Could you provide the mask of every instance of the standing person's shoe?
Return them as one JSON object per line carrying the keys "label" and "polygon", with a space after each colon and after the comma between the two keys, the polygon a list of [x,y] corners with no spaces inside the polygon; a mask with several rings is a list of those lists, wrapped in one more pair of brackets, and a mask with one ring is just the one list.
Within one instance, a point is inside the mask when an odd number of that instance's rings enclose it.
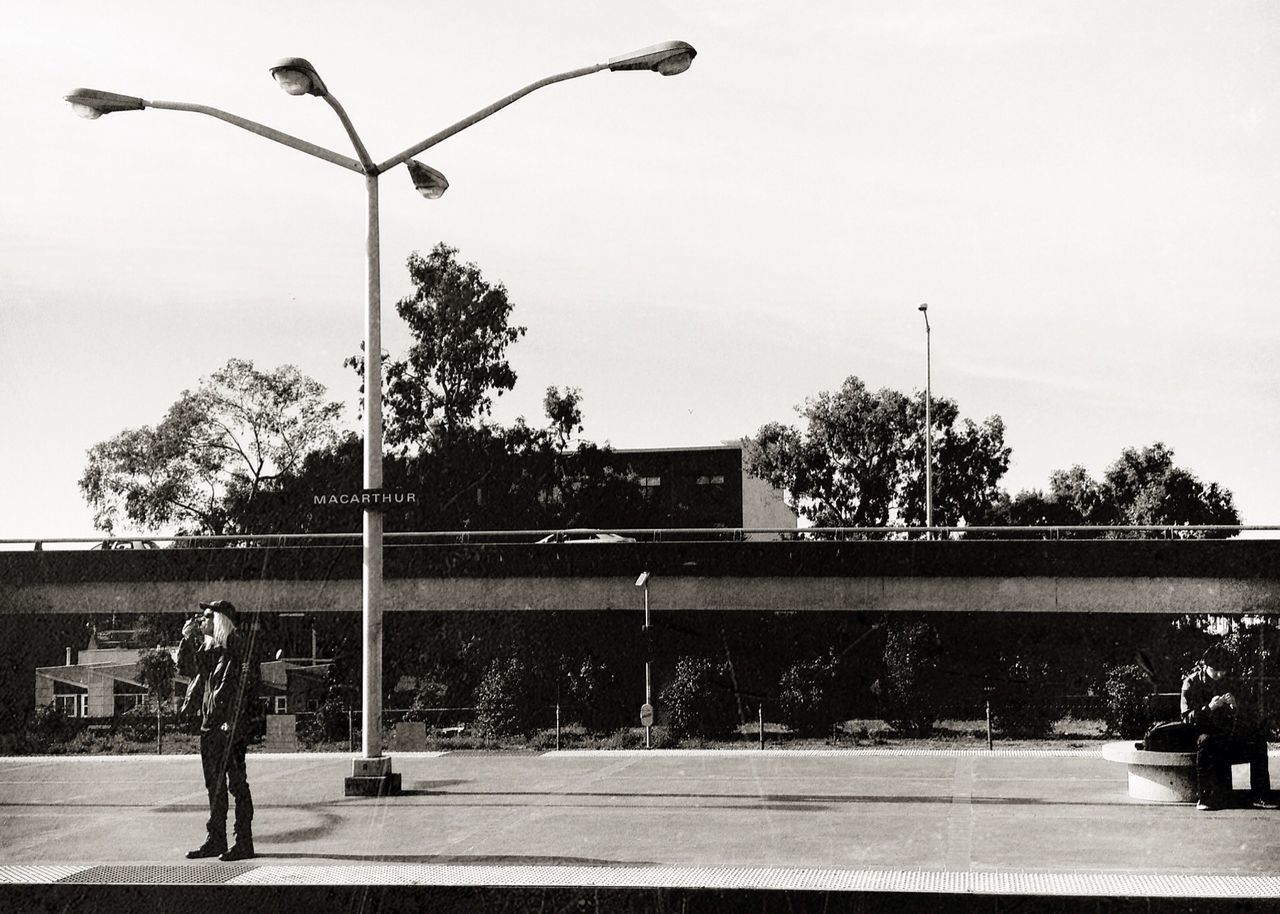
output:
{"label": "standing person's shoe", "polygon": [[1210,797],[1200,798],[1196,806],[1196,811],[1213,811],[1221,809],[1223,807],[1213,798]]}
{"label": "standing person's shoe", "polygon": [[227,852],[226,843],[218,843],[208,840],[203,844],[197,848],[187,852],[185,856],[189,859],[201,859],[215,857],[219,857]]}
{"label": "standing person's shoe", "polygon": [[1273,810],[1280,809],[1280,803],[1277,803],[1273,797],[1263,796],[1252,798],[1250,804],[1252,808],[1263,810]]}
{"label": "standing person's shoe", "polygon": [[238,841],[228,850],[221,854],[219,859],[225,862],[232,862],[249,859],[254,857],[255,853],[252,841]]}

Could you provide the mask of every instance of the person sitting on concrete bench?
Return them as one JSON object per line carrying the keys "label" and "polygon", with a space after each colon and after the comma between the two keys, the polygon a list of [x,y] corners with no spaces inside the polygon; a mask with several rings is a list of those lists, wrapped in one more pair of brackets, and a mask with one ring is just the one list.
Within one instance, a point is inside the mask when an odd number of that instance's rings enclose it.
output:
{"label": "person sitting on concrete bench", "polygon": [[1192,725],[1197,733],[1196,765],[1198,792],[1197,810],[1217,810],[1227,805],[1231,784],[1231,765],[1248,762],[1250,766],[1250,801],[1255,808],[1278,809],[1271,796],[1265,726],[1251,711],[1231,678],[1232,656],[1220,643],[1207,649],[1198,663],[1183,680],[1181,690],[1181,714],[1183,721]]}

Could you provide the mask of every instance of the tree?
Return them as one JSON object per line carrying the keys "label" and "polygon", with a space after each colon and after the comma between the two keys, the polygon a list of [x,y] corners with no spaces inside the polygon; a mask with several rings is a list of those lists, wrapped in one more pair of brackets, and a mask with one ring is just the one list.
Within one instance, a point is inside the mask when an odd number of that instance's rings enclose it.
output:
{"label": "tree", "polygon": [[110,534],[121,524],[152,531],[173,525],[179,534],[222,534],[246,532],[238,520],[248,514],[259,494],[299,466],[307,454],[334,441],[341,405],[324,399],[325,387],[287,364],[268,372],[256,370],[250,360],[230,359],[225,366],[201,381],[196,391],[183,391],[158,425],[126,430],[91,447],[79,487],[95,514],[94,525]]}
{"label": "tree", "polygon": [[157,647],[142,653],[137,663],[139,681],[147,690],[158,710],[172,695],[176,668],[173,658],[167,649]]}
{"label": "tree", "polygon": [[[397,314],[405,321],[413,340],[404,358],[388,360],[384,372],[384,417],[386,446],[403,454],[440,442],[447,446],[456,439],[460,431],[489,415],[494,397],[514,388],[517,376],[506,359],[506,349],[526,333],[526,328],[509,324],[513,308],[504,285],[487,283],[476,264],[457,262],[458,249],[440,243],[425,257],[414,251],[406,261],[415,292],[396,303]],[[364,354],[348,358],[344,363],[364,375]]]}
{"label": "tree", "polygon": [[[798,411],[807,424],[804,430],[774,422],[763,425],[755,437],[744,440],[744,464],[749,472],[784,491],[800,513],[818,526],[882,526],[892,522],[917,523],[924,521],[925,481],[924,394],[911,398],[887,387],[872,393],[859,378],[850,376],[836,393],[821,392]],[[1003,423],[996,415],[977,425],[969,420],[960,421],[956,402],[943,398],[932,399],[934,474],[934,521],[940,524],[978,523],[987,519],[1000,501],[999,480],[1007,470],[1010,452],[1003,439]]]}
{"label": "tree", "polygon": [[[1097,525],[1234,525],[1240,522],[1231,491],[1215,483],[1205,484],[1191,472],[1174,464],[1173,451],[1160,441],[1142,449],[1126,448],[1100,480],[1096,480],[1080,465],[1051,473],[1048,492],[1033,490],[1020,492],[1009,507],[1009,520],[1015,524]],[[1199,537],[1205,534],[1200,531],[1183,531],[1183,537]]]}

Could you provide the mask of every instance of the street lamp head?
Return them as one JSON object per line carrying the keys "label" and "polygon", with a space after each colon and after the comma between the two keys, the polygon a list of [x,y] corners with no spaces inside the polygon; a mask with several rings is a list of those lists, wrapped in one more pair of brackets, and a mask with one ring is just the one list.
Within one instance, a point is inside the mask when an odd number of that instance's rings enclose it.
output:
{"label": "street lamp head", "polygon": [[286,93],[294,96],[308,94],[323,97],[327,95],[327,89],[315,69],[306,59],[293,57],[279,60],[270,69],[271,75]]}
{"label": "street lamp head", "polygon": [[645,571],[640,574],[635,582],[635,586],[641,587],[646,585],[650,577],[650,572]]}
{"label": "street lamp head", "polygon": [[147,105],[143,99],[104,91],[84,88],[75,88],[63,98],[71,105],[74,113],[87,119],[95,119],[106,113],[128,110],[142,110]]}
{"label": "street lamp head", "polygon": [[928,308],[927,303],[923,303],[918,306],[918,310],[922,312],[927,312]]}
{"label": "street lamp head", "polygon": [[609,60],[606,64],[611,71],[634,70],[652,70],[665,76],[676,75],[688,69],[697,52],[691,45],[682,41],[669,41],[653,45]]}
{"label": "street lamp head", "polygon": [[410,159],[405,163],[415,187],[422,196],[427,199],[437,199],[441,197],[450,185],[447,178],[440,172],[415,160]]}

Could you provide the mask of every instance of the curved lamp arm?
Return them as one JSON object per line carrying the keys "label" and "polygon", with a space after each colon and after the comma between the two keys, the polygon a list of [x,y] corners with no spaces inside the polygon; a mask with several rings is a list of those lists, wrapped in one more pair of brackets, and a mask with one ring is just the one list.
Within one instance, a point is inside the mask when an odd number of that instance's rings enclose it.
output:
{"label": "curved lamp arm", "polygon": [[169,101],[154,101],[94,89],[76,88],[63,98],[82,116],[95,119],[106,113],[152,108],[200,113],[219,119],[258,135],[359,173],[366,173],[361,163],[309,142],[258,123],[209,106]]}
{"label": "curved lamp arm", "polygon": [[679,74],[688,69],[697,52],[691,45],[682,41],[666,41],[612,58],[605,62],[556,74],[539,80],[476,112],[376,166],[377,174],[388,170],[474,124],[538,89],[551,84],[602,71],[650,70],[668,76]]}
{"label": "curved lamp arm", "polygon": [[472,114],[396,155],[377,165],[375,169],[379,174],[388,170],[461,131],[486,118],[523,97],[544,86],[578,77],[592,74],[609,68],[609,64],[605,63],[568,71],[541,79]]}
{"label": "curved lamp arm", "polygon": [[325,148],[258,123],[209,106],[167,101],[144,101],[143,106],[160,109],[195,112],[211,116],[227,122],[253,133],[353,171],[363,174],[365,170],[359,162]]}

